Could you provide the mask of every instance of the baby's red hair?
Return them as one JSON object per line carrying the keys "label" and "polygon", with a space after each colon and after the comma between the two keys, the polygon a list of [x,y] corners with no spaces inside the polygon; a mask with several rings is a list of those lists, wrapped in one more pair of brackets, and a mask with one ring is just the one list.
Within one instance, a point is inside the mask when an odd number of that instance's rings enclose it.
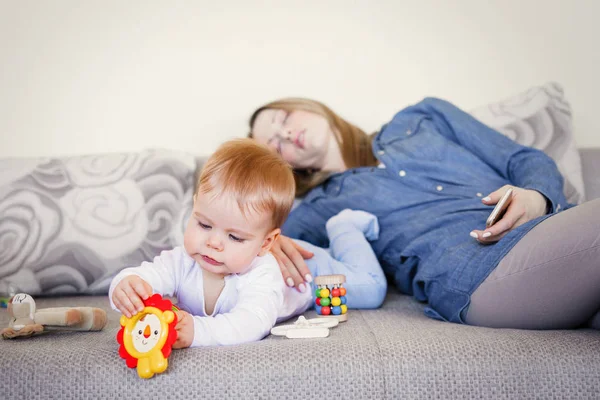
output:
{"label": "baby's red hair", "polygon": [[237,203],[244,216],[247,212],[272,213],[272,229],[281,227],[285,221],[292,207],[295,195],[295,183],[291,167],[280,157],[266,147],[250,139],[235,139],[222,144],[207,161],[203,167],[198,180],[197,193],[210,194],[216,198],[223,196],[231,196]]}

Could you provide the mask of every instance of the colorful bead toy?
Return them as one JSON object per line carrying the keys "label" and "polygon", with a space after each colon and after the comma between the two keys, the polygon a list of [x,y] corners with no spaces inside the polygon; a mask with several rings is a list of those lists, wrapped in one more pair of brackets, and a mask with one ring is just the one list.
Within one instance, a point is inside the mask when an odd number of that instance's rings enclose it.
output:
{"label": "colorful bead toy", "polygon": [[342,286],[346,280],[344,275],[323,275],[315,277],[315,283],[317,286],[315,293],[316,298],[315,303],[315,308],[318,315],[337,318],[341,323],[348,319],[347,313],[346,296],[346,289]]}

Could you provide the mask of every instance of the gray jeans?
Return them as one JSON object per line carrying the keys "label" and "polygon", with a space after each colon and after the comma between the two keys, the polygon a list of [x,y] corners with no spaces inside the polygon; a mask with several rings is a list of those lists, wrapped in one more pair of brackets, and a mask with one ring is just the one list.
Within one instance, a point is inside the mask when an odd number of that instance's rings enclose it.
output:
{"label": "gray jeans", "polygon": [[476,290],[471,297],[471,301],[466,317],[466,322],[471,325],[501,328],[540,329],[568,329],[587,325],[600,330],[600,198],[559,213],[541,222],[523,237]]}

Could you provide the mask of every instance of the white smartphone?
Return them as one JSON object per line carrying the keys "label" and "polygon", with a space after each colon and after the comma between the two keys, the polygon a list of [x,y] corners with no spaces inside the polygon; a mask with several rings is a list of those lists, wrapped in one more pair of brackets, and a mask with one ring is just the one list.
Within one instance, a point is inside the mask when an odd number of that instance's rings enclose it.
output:
{"label": "white smartphone", "polygon": [[491,213],[486,221],[486,227],[488,228],[494,225],[498,220],[502,218],[512,199],[512,195],[513,191],[512,188],[509,188],[498,202]]}

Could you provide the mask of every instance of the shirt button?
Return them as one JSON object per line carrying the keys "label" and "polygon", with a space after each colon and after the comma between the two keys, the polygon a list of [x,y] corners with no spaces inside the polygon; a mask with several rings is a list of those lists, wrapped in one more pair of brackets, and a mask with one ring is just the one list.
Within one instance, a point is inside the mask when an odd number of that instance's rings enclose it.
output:
{"label": "shirt button", "polygon": [[409,128],[406,132],[406,135],[410,135],[412,132]]}
{"label": "shirt button", "polygon": [[379,153],[377,154],[382,155],[386,153],[382,150],[381,150],[377,152]]}
{"label": "shirt button", "polygon": [[442,191],[443,189],[444,188],[440,185],[439,184],[436,188],[437,191]]}
{"label": "shirt button", "polygon": [[399,176],[404,177],[406,174],[407,173],[403,170],[402,170],[400,171],[399,172]]}
{"label": "shirt button", "polygon": [[477,197],[482,197],[482,193],[479,192],[475,195],[477,195]]}

